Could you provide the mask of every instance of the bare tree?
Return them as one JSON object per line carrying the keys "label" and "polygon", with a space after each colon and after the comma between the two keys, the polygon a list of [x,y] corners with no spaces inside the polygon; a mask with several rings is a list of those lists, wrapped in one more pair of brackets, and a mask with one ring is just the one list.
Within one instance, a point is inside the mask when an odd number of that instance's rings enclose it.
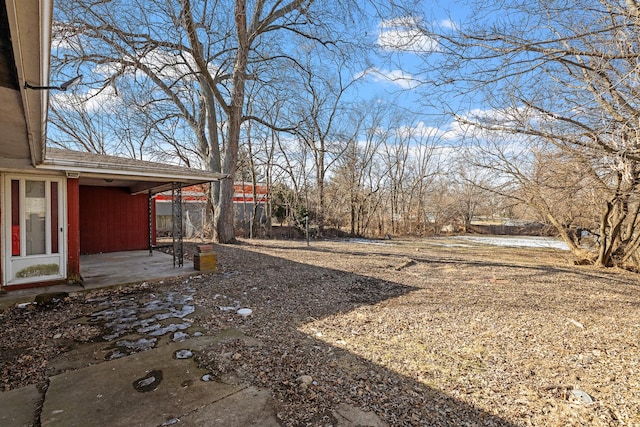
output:
{"label": "bare tree", "polygon": [[[71,103],[69,99],[61,100],[55,96],[51,98],[50,107],[50,116],[52,124],[57,129],[50,132],[49,145],[68,148],[72,148],[77,150],[103,154],[110,151],[105,145],[107,143],[109,134],[108,125],[94,112],[87,111],[86,106],[80,102]],[[64,105],[60,106],[61,101]],[[64,108],[64,112],[60,111]]]}
{"label": "bare tree", "polygon": [[380,158],[381,147],[387,140],[389,129],[385,127],[385,121],[388,117],[389,109],[387,105],[374,101],[370,101],[354,106],[350,119],[352,134],[345,150],[338,160],[336,169],[330,182],[335,200],[331,204],[332,208],[328,213],[336,223],[349,224],[349,231],[352,236],[362,236],[370,233],[369,228],[373,219],[382,204],[383,197],[382,184],[386,177],[387,170],[378,166]]}
{"label": "bare tree", "polygon": [[297,109],[296,116],[301,120],[294,132],[295,136],[306,145],[309,153],[312,157],[313,166],[315,195],[315,220],[321,234],[325,224],[326,199],[325,194],[326,176],[331,168],[345,151],[347,147],[347,142],[353,136],[349,126],[348,116],[350,107],[344,101],[345,96],[349,90],[357,81],[351,77],[355,74],[349,72],[347,65],[350,61],[348,57],[340,53],[328,58],[323,58],[324,63],[333,61],[332,67],[313,68],[312,64],[320,59],[316,57],[318,52],[309,50],[305,59],[305,66],[301,68],[302,74],[297,87],[300,91],[294,101]]}
{"label": "bare tree", "polygon": [[[298,61],[290,54],[292,46],[302,42],[336,44],[334,38],[349,40],[338,28],[342,19],[351,19],[348,6],[322,7],[312,0],[262,1],[229,0],[222,2],[194,2],[183,0],[173,2],[124,0],[105,2],[72,0],[57,4],[55,29],[57,40],[63,40],[55,49],[58,58],[57,69],[76,68],[93,77],[87,82],[100,93],[110,88],[117,90],[122,84],[138,86],[149,94],[148,102],[138,106],[166,114],[149,114],[156,119],[149,128],[161,135],[159,139],[174,140],[173,149],[179,151],[187,138],[185,126],[175,126],[174,119],[186,123],[201,162],[207,169],[224,173],[229,177],[214,187],[215,221],[215,239],[220,242],[234,241],[232,196],[238,153],[244,122],[261,119],[247,114],[246,82],[263,78],[269,69],[266,64],[286,63],[297,67]],[[170,134],[172,129],[179,130],[179,134]]]}
{"label": "bare tree", "polygon": [[[636,1],[605,0],[595,4],[579,0],[569,1],[510,1],[497,4],[480,1],[471,21],[442,28],[421,28],[422,34],[435,41],[435,48],[425,56],[424,82],[444,90],[439,93],[458,94],[468,105],[481,106],[471,113],[460,111],[462,104],[450,109],[451,113],[478,142],[484,157],[482,164],[495,170],[502,180],[496,188],[504,195],[518,198],[534,208],[551,223],[580,260],[603,266],[625,264],[637,258],[638,241],[637,164],[640,157],[639,93],[637,89],[640,73],[637,64],[640,57],[640,18]],[[593,201],[588,228],[598,237],[592,249],[579,240],[567,225],[579,220],[566,202],[567,198],[584,206],[583,200]],[[528,149],[517,156],[512,154],[522,148]],[[562,163],[554,162],[554,158],[563,158]]]}

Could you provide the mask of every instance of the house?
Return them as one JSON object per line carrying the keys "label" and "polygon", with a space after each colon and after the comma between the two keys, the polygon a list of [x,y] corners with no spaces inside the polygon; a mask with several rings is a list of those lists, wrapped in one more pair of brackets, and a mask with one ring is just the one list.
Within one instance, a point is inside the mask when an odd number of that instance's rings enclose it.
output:
{"label": "house", "polygon": [[[182,188],[182,228],[185,237],[189,238],[202,236],[207,223],[207,198],[206,194],[208,190],[207,185],[197,185]],[[156,210],[156,231],[162,235],[171,236],[174,232],[174,226],[177,226],[174,213],[174,197],[173,191],[166,191],[155,196]]]}
{"label": "house", "polygon": [[80,277],[80,254],[151,248],[155,238],[153,195],[171,189],[221,179],[222,175],[178,166],[58,149],[45,149],[48,97],[52,0],[0,0],[0,265],[2,290],[9,290],[77,281]]}
{"label": "house", "polygon": [[250,223],[253,217],[254,210],[261,223],[266,222],[267,206],[270,202],[269,188],[266,184],[257,183],[254,188],[252,184],[244,182],[236,182],[234,185],[234,197],[233,197],[235,217],[236,221],[243,224]]}

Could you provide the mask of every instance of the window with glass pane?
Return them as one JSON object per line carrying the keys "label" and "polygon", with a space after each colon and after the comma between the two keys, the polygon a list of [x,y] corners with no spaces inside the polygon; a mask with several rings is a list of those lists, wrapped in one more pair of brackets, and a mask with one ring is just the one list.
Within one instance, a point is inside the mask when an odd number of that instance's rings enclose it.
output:
{"label": "window with glass pane", "polygon": [[21,240],[20,227],[20,180],[11,180],[11,236],[12,256],[21,256],[21,246],[20,238]]}
{"label": "window with glass pane", "polygon": [[25,226],[26,248],[26,255],[46,254],[46,206],[45,181],[35,181],[25,180]]}
{"label": "window with glass pane", "polygon": [[58,209],[58,182],[51,182],[51,210],[50,208],[51,216],[51,253],[58,253],[58,230],[59,226]]}

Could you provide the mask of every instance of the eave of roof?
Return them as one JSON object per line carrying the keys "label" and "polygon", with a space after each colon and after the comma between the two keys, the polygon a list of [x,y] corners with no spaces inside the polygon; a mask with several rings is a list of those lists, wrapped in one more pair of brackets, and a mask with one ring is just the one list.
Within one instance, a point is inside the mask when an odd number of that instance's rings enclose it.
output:
{"label": "eave of roof", "polygon": [[175,182],[184,185],[191,185],[215,181],[226,178],[224,174],[206,171],[180,166],[105,155],[60,149],[47,148],[44,160],[36,167],[39,169],[64,172],[68,175],[74,173],[86,178],[114,179],[136,181],[136,185],[131,187],[131,193],[145,192],[150,190],[154,193],[169,190]]}
{"label": "eave of roof", "polygon": [[0,90],[0,109],[2,113],[0,123],[3,133],[0,148],[0,157],[12,163],[21,163],[28,162],[33,166],[40,162],[43,157],[47,115],[48,91],[40,90],[26,90],[24,84],[28,82],[35,86],[47,85],[49,78],[49,66],[51,29],[53,0],[3,0],[2,7],[6,7],[6,23],[9,29],[2,36],[9,36],[11,40],[4,40],[6,58],[12,59],[16,71],[11,73],[14,80]]}

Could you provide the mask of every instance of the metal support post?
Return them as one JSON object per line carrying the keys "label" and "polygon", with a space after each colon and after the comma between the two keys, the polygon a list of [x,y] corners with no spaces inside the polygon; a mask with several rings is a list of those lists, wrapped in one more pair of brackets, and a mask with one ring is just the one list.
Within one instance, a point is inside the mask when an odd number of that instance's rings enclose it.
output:
{"label": "metal support post", "polygon": [[183,241],[182,200],[182,184],[173,182],[172,187],[172,208],[173,228],[172,232],[173,242],[173,254],[174,268],[177,266],[181,268],[184,264]]}

